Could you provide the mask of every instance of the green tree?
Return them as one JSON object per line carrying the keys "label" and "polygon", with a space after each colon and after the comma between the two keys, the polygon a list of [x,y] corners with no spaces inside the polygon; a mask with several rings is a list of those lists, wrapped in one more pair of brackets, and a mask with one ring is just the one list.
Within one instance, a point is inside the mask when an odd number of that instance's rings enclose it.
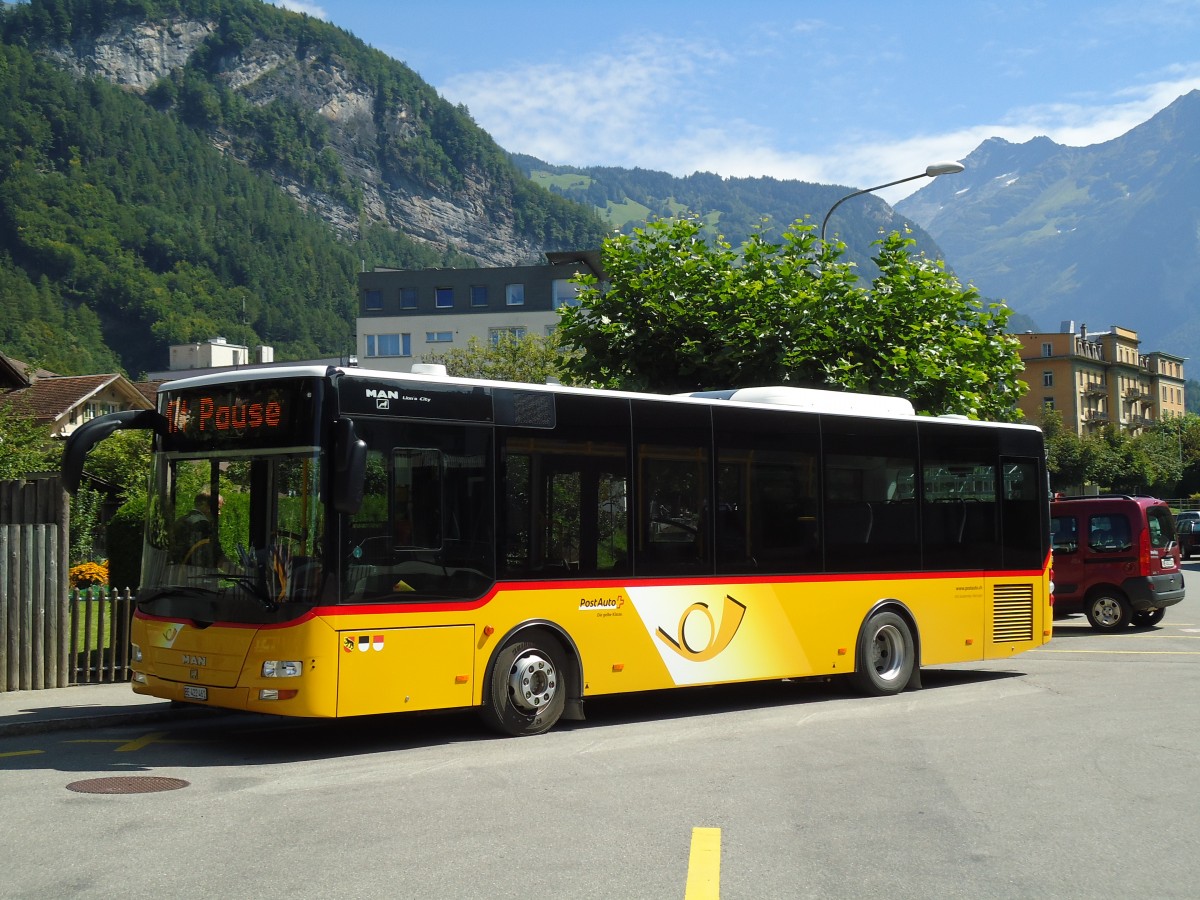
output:
{"label": "green tree", "polygon": [[1169,494],[1174,493],[1182,471],[1179,447],[1176,439],[1164,430],[1151,430],[1134,436],[1110,423],[1093,439],[1096,455],[1088,474],[1089,480],[1110,491],[1122,493],[1148,493]]}
{"label": "green tree", "polygon": [[616,234],[606,238],[601,251],[608,284],[603,288],[594,276],[580,275],[580,307],[564,309],[558,334],[563,347],[574,352],[559,361],[564,373],[575,382],[668,393],[712,388],[791,384],[906,396],[920,412],[965,414],[974,418],[1001,420],[1019,418],[1015,405],[1023,389],[1018,340],[1003,331],[1010,311],[1000,304],[983,304],[973,288],[963,288],[941,263],[911,253],[912,239],[895,233],[877,242],[879,275],[868,287],[860,286],[852,265],[842,260],[843,245],[819,241],[811,224],[798,220],[776,245],[757,232],[736,251],[724,239],[708,240],[700,219],[653,221],[629,235]]}
{"label": "green tree", "polygon": [[58,469],[58,454],[62,451],[51,439],[49,426],[37,424],[32,418],[9,409],[0,400],[0,480],[21,478],[31,473],[51,471]]}
{"label": "green tree", "polygon": [[1039,424],[1045,436],[1051,490],[1064,493],[1074,493],[1079,491],[1088,479],[1090,468],[1095,455],[1088,443],[1074,432],[1065,428],[1061,412],[1044,405]]}
{"label": "green tree", "polygon": [[465,348],[455,348],[443,353],[429,353],[422,358],[423,362],[446,365],[448,375],[525,383],[545,383],[560,376],[558,361],[561,355],[556,336],[528,335],[522,338],[501,334],[495,343],[485,343],[472,336]]}
{"label": "green tree", "polygon": [[146,494],[151,464],[152,438],[148,430],[117,431],[93,447],[87,458],[85,469],[91,475],[116,486],[125,497]]}

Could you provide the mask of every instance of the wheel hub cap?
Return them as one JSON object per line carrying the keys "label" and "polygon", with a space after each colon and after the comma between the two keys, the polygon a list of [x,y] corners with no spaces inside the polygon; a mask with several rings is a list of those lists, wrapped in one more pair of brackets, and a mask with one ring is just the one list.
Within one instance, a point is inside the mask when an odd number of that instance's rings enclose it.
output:
{"label": "wheel hub cap", "polygon": [[553,666],[548,660],[535,652],[520,657],[514,663],[510,672],[509,680],[510,696],[514,704],[520,709],[527,712],[536,712],[551,702],[556,691],[556,674]]}

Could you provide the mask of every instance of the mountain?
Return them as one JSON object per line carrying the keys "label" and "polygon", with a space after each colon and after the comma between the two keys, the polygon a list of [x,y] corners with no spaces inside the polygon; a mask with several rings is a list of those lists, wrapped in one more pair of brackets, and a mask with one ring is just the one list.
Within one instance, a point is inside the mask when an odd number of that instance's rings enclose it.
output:
{"label": "mountain", "polygon": [[170,344],[222,335],[242,345],[273,344],[280,359],[344,354],[353,347],[357,271],[364,266],[500,265],[535,260],[543,251],[598,246],[606,228],[594,212],[532,184],[465,111],[444,101],[412,71],[331,25],[252,0],[34,0],[0,9],[0,292],[0,349],[63,373],[122,370],[133,374],[162,367]]}
{"label": "mountain", "polygon": [[[705,219],[735,247],[760,228],[775,240],[784,227],[805,216],[818,228],[832,206],[855,188],[767,178],[735,178],[700,172],[684,177],[637,168],[555,166],[527,155],[513,155],[514,162],[532,181],[569,199],[592,207],[614,228],[628,232],[651,218],[691,214]],[[944,255],[931,236],[874,195],[865,195],[840,208],[827,224],[826,235],[846,243],[846,257],[864,267],[864,272],[873,271],[871,244],[884,233],[910,228],[918,249],[940,259]]]}
{"label": "mountain", "polygon": [[1195,356],[1200,343],[1200,192],[1200,91],[1191,91],[1141,125],[1110,141],[1082,148],[1063,147],[1042,136],[1018,145],[996,138],[985,141],[963,161],[967,170],[951,179],[938,179],[896,205],[897,211],[921,223],[945,251],[955,270],[988,298],[1004,299],[1015,311],[1031,318],[1040,330],[1053,331],[1065,320],[1087,323],[1092,332],[1117,324],[1137,330],[1144,350]]}
{"label": "mountain", "polygon": [[[660,173],[606,169],[566,170],[528,161],[533,179],[459,107],[445,101],[412,70],[333,25],[254,0],[31,0],[0,6],[0,242],[0,350],[65,374],[117,370],[133,375],[163,367],[169,345],[220,336],[247,346],[271,344],[279,360],[340,355],[353,348],[357,271],[378,265],[405,268],[517,264],[537,260],[545,251],[595,248],[616,220],[626,228],[652,215],[695,210],[737,244],[768,215],[774,229],[808,213],[816,223],[850,188],[761,179],[725,179],[703,173],[680,179]],[[865,196],[841,207],[828,226],[860,264],[869,260],[871,240],[905,222],[875,196]],[[583,180],[598,203],[563,182]],[[928,235],[915,231],[922,249],[937,253]]]}

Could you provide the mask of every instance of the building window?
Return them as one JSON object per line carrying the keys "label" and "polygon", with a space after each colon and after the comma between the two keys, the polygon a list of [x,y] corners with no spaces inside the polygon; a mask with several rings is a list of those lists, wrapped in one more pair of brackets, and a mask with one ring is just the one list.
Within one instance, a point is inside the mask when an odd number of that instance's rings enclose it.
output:
{"label": "building window", "polygon": [[417,289],[413,287],[405,287],[400,289],[400,309],[416,309],[418,304],[417,299]]}
{"label": "building window", "polygon": [[366,290],[364,293],[364,309],[370,311],[382,309],[382,293],[378,290]]}
{"label": "building window", "polygon": [[411,334],[380,334],[380,335],[366,335],[366,357],[398,357],[411,355]]}
{"label": "building window", "polygon": [[470,301],[472,307],[486,307],[488,304],[488,290],[486,285],[472,285],[470,288]]}
{"label": "building window", "polygon": [[1043,408],[1051,410],[1055,409],[1055,398],[1051,396],[1043,397]]}
{"label": "building window", "polygon": [[489,341],[494,346],[500,343],[501,340],[506,337],[516,340],[520,340],[525,338],[528,330],[523,326],[512,326],[508,327],[489,328]]}
{"label": "building window", "polygon": [[442,309],[453,308],[454,304],[454,291],[452,287],[435,288],[435,308]]}
{"label": "building window", "polygon": [[1041,345],[1042,354],[1040,354],[1044,357],[1049,357],[1053,356],[1053,347],[1052,343],[1046,342]]}
{"label": "building window", "polygon": [[1053,387],[1054,385],[1053,371],[1043,371],[1042,380],[1043,387]]}
{"label": "building window", "polygon": [[557,309],[563,306],[577,307],[579,303],[578,297],[580,286],[567,279],[555,279],[552,286],[553,294],[553,308]]}
{"label": "building window", "polygon": [[453,341],[453,331],[432,331],[426,333],[426,343],[448,343]]}
{"label": "building window", "polygon": [[524,283],[507,284],[505,292],[507,306],[519,306],[524,305],[525,300]]}

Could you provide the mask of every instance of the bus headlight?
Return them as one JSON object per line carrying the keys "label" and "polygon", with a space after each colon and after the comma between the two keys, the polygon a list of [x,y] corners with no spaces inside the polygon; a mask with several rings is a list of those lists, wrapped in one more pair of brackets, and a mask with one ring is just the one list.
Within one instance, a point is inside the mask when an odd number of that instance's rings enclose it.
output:
{"label": "bus headlight", "polygon": [[303,663],[298,660],[265,660],[262,665],[261,674],[263,678],[278,677],[298,677],[302,675]]}
{"label": "bus headlight", "polygon": [[143,662],[143,654],[140,646],[136,644],[131,645],[132,662]]}

